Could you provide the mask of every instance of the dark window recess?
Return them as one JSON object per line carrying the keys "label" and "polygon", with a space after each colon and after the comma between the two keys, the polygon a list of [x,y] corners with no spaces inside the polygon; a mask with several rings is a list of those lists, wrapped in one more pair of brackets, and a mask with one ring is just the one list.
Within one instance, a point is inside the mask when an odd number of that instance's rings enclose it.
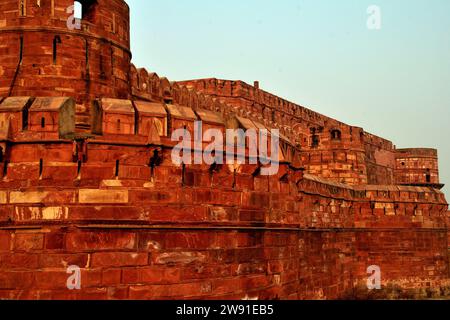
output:
{"label": "dark window recess", "polygon": [[28,128],[28,107],[26,107],[23,109],[22,122],[22,130],[27,130]]}
{"label": "dark window recess", "polygon": [[8,169],[9,161],[5,161],[4,163],[3,170],[3,177],[6,177],[8,172]]}
{"label": "dark window recess", "polygon": [[[95,21],[96,10],[97,2],[96,0],[80,0],[74,2],[74,5],[80,6],[81,8],[77,10],[77,17],[80,16],[82,20],[85,20],[89,22],[94,23]],[[81,5],[76,4],[77,2]]]}
{"label": "dark window recess", "polygon": [[43,159],[40,159],[39,164],[39,176],[40,180],[42,178],[43,170],[44,163]]}
{"label": "dark window recess", "polygon": [[21,63],[23,59],[23,55],[24,43],[24,39],[22,35],[20,38],[20,45],[19,58],[19,62]]}
{"label": "dark window recess", "polygon": [[61,39],[59,35],[58,35],[54,37],[53,42],[53,64],[56,64],[57,60],[57,45],[60,44],[61,44]]}
{"label": "dark window recess", "polygon": [[331,139],[336,141],[340,141],[342,136],[341,131],[337,130],[333,130],[332,132],[331,130]]}
{"label": "dark window recess", "polygon": [[115,171],[115,177],[119,177],[119,173],[120,161],[118,160],[116,160]]}
{"label": "dark window recess", "polygon": [[319,136],[317,135],[313,135],[311,141],[312,141],[311,143],[311,147],[313,148],[317,148],[319,146],[320,140]]}
{"label": "dark window recess", "polygon": [[426,181],[427,183],[431,183],[431,174],[429,168],[427,171],[426,177]]}
{"label": "dark window recess", "polygon": [[77,165],[77,177],[79,177],[81,173],[82,163],[82,161],[80,160],[78,160]]}
{"label": "dark window recess", "polygon": [[120,132],[121,130],[121,121],[119,118],[117,121],[117,131]]}
{"label": "dark window recess", "polygon": [[41,128],[45,128],[46,124],[45,117],[42,117],[41,120]]}

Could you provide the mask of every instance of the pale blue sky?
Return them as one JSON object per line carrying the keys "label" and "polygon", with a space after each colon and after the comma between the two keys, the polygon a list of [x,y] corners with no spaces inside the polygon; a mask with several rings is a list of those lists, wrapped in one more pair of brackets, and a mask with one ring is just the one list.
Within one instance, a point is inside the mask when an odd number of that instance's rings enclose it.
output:
{"label": "pale blue sky", "polygon": [[[245,81],[249,83],[259,80],[263,89],[349,124],[361,126],[370,132],[392,140],[398,148],[413,147],[439,148],[441,181],[450,184],[450,0],[445,0],[267,0],[231,0],[225,1],[203,0],[128,0],[131,11],[133,61],[137,67],[144,67],[172,80],[181,80],[210,77]],[[382,30],[369,32],[366,23],[368,17],[366,10],[371,5],[379,5],[382,16]],[[446,188],[447,199],[450,199],[450,188]]]}

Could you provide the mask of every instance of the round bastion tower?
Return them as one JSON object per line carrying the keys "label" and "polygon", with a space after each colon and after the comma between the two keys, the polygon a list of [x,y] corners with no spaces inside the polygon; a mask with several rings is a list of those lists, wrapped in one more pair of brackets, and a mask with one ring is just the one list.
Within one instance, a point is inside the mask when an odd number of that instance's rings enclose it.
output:
{"label": "round bastion tower", "polygon": [[[128,99],[130,94],[129,75],[131,60],[129,29],[129,7],[124,0],[80,0],[77,4],[72,0],[0,0],[0,97],[23,96],[41,97],[68,96],[75,98],[77,106],[77,124],[82,127],[89,124],[90,105],[94,99],[102,97]],[[81,21],[75,20],[74,5],[82,5],[82,12]]]}

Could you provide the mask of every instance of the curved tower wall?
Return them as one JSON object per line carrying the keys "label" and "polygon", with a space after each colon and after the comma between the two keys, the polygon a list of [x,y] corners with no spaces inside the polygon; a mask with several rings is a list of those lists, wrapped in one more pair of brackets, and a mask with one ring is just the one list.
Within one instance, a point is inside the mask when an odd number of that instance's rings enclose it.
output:
{"label": "curved tower wall", "polygon": [[83,7],[83,17],[79,29],[71,27],[75,22],[68,8],[74,5],[74,1],[66,0],[18,0],[14,1],[1,1],[0,9],[0,97],[15,96],[69,96],[74,98],[78,106],[78,112],[87,112],[91,99],[100,97],[129,98],[129,75],[131,57],[129,35],[129,6],[122,0],[88,0],[80,1]]}

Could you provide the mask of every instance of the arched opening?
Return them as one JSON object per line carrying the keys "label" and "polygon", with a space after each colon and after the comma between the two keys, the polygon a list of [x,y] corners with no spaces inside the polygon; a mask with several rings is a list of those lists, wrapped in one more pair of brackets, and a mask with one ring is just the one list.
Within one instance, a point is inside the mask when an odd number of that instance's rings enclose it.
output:
{"label": "arched opening", "polygon": [[340,141],[342,135],[340,130],[339,130],[336,129],[331,131],[331,140],[338,141]]}
{"label": "arched opening", "polygon": [[431,174],[430,169],[427,169],[426,176],[426,181],[427,183],[431,183]]}
{"label": "arched opening", "polygon": [[117,126],[116,128],[119,133],[121,130],[121,121],[119,118],[117,121],[116,127]]}
{"label": "arched opening", "polygon": [[45,118],[46,117],[42,117],[41,120],[41,128],[45,128],[46,123]]}

